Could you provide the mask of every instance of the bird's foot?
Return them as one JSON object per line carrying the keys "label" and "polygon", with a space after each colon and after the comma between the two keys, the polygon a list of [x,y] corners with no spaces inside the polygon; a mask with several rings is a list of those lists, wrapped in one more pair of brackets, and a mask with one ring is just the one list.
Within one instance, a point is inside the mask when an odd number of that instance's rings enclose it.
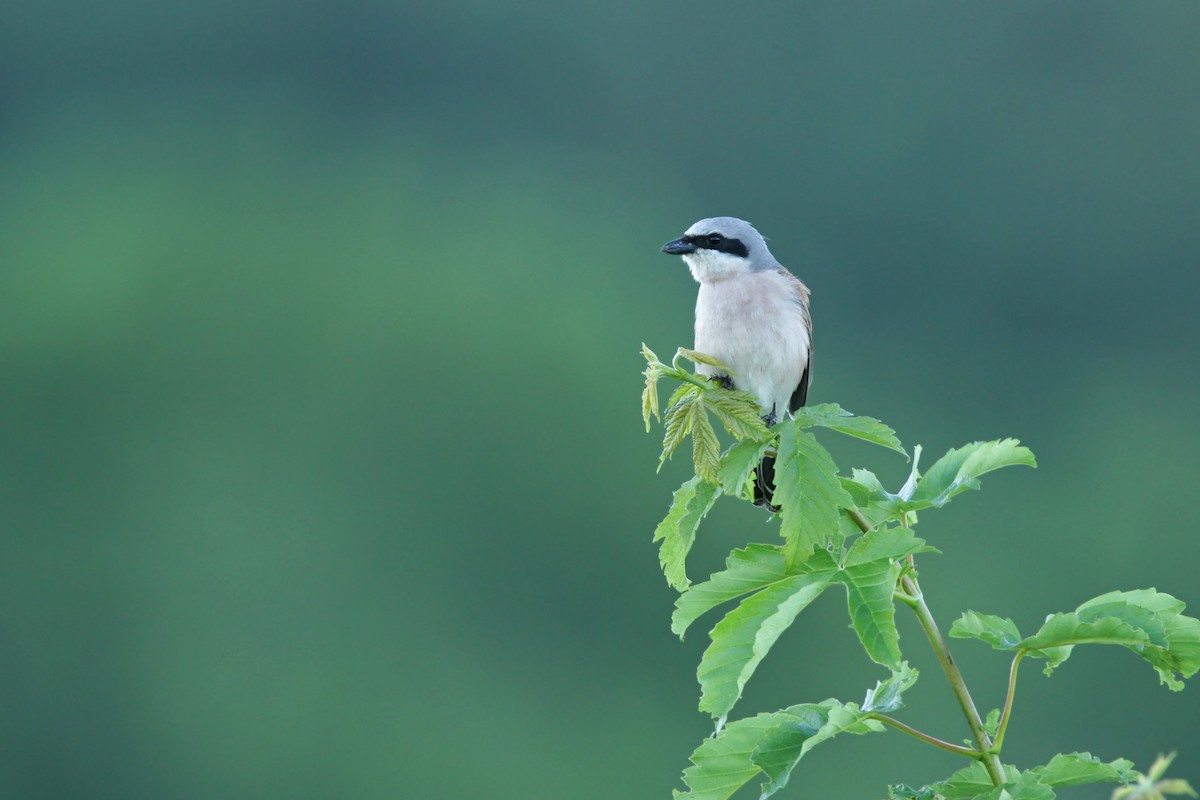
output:
{"label": "bird's foot", "polygon": [[722,374],[709,376],[708,380],[727,390],[733,390],[734,386],[732,380],[728,375]]}
{"label": "bird's foot", "polygon": [[773,407],[771,412],[763,417],[763,423],[769,428],[776,424],[777,420],[777,416],[774,407]]}

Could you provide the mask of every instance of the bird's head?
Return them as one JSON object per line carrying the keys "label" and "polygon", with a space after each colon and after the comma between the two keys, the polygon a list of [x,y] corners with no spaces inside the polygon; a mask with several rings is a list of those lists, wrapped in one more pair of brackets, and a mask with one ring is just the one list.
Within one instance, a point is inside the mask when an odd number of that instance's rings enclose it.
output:
{"label": "bird's head", "polygon": [[743,220],[731,217],[714,217],[700,220],[692,225],[681,238],[669,242],[662,247],[662,252],[681,256],[698,282],[704,283],[722,280],[752,271],[778,268],[779,264],[771,254],[764,239],[753,226]]}

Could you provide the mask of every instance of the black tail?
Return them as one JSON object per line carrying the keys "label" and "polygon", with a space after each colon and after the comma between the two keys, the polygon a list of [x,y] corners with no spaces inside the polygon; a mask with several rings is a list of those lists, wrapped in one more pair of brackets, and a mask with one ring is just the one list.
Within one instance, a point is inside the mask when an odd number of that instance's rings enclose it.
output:
{"label": "black tail", "polygon": [[764,507],[771,513],[778,513],[780,508],[771,503],[775,489],[774,479],[775,473],[775,457],[765,456],[756,468],[755,474],[754,497],[754,505]]}

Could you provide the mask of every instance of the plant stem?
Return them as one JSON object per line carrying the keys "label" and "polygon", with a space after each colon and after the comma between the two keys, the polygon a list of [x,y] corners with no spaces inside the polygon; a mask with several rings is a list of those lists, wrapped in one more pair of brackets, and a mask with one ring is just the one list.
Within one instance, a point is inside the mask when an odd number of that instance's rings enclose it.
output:
{"label": "plant stem", "polygon": [[668,367],[662,364],[664,375],[679,381],[690,383],[702,389],[707,389],[713,387],[711,382],[688,371],[681,368],[673,367]]}
{"label": "plant stem", "polygon": [[993,746],[993,750],[998,753],[1002,747],[1007,727],[1010,720],[1013,705],[1018,668],[1022,659],[1028,651],[1019,650],[1013,660],[1011,667],[1005,704],[997,730]]}
{"label": "plant stem", "polygon": [[947,742],[919,731],[889,716],[877,713],[873,713],[871,717],[894,727],[922,741],[948,751],[974,759],[980,758],[980,752],[965,747]]}
{"label": "plant stem", "polygon": [[[899,578],[904,601],[912,607],[944,671],[970,727],[978,750],[965,752],[983,763],[994,785],[1000,787],[1005,781],[1003,768],[992,742],[988,736],[964,680],[928,607],[914,573],[910,571]],[[871,523],[856,509],[849,509],[849,515],[865,534],[871,530]],[[909,558],[910,567],[915,569],[915,560],[911,554]],[[1010,703],[1013,686],[1010,680]],[[1015,665],[1012,674],[1015,679]]]}
{"label": "plant stem", "polygon": [[984,728],[983,724],[960,671],[955,663],[926,603],[922,592],[914,577],[907,575],[902,580],[904,590],[916,599],[914,610],[958,701],[970,728],[977,747],[979,760],[983,763],[995,787],[1005,783],[1003,768],[997,755],[993,751],[993,745]]}

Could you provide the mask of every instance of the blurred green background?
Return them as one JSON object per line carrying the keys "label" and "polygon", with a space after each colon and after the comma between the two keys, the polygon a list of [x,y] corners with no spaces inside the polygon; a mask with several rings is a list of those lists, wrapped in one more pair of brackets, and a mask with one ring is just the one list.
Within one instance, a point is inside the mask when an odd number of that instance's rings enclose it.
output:
{"label": "blurred green background", "polygon": [[[666,798],[710,724],[696,709],[701,632],[681,644],[668,631],[672,599],[649,538],[688,464],[679,458],[656,476],[657,443],[638,418],[642,340],[664,355],[690,342],[695,286],[682,263],[657,249],[702,215],[741,215],[771,238],[774,253],[813,288],[817,359],[811,398],[882,418],[932,456],[970,439],[1018,436],[1039,455],[1039,470],[1007,470],[923,521],[921,533],[945,553],[922,559],[923,581],[944,628],[965,608],[1011,616],[1023,629],[1108,589],[1156,586],[1200,607],[1196,526],[1200,160],[1200,6],[1190,2],[550,3],[215,2],[10,3],[0,10],[0,634],[0,796],[16,798]],[[1200,687],[1172,694],[1129,652],[1083,650],[1048,680],[1032,665],[1024,675],[1005,759],[1026,767],[1075,748],[1147,764],[1160,751],[1181,750],[1175,773],[1200,783]],[[805,613],[754,677],[738,715],[834,696],[857,701],[882,673],[865,659],[833,594]],[[785,797],[880,798],[887,783],[933,781],[961,763],[895,733],[827,744],[796,771]],[[923,674],[903,718],[949,740],[968,735],[915,623],[901,618],[902,645]],[[777,530],[747,508],[718,507],[704,528],[689,571],[703,577],[741,542],[774,540]],[[981,708],[999,704],[1008,661],[969,641],[954,646]],[[908,468],[889,452],[825,437],[842,467],[869,466],[896,486]],[[1096,786],[1064,797],[1108,797]]]}

